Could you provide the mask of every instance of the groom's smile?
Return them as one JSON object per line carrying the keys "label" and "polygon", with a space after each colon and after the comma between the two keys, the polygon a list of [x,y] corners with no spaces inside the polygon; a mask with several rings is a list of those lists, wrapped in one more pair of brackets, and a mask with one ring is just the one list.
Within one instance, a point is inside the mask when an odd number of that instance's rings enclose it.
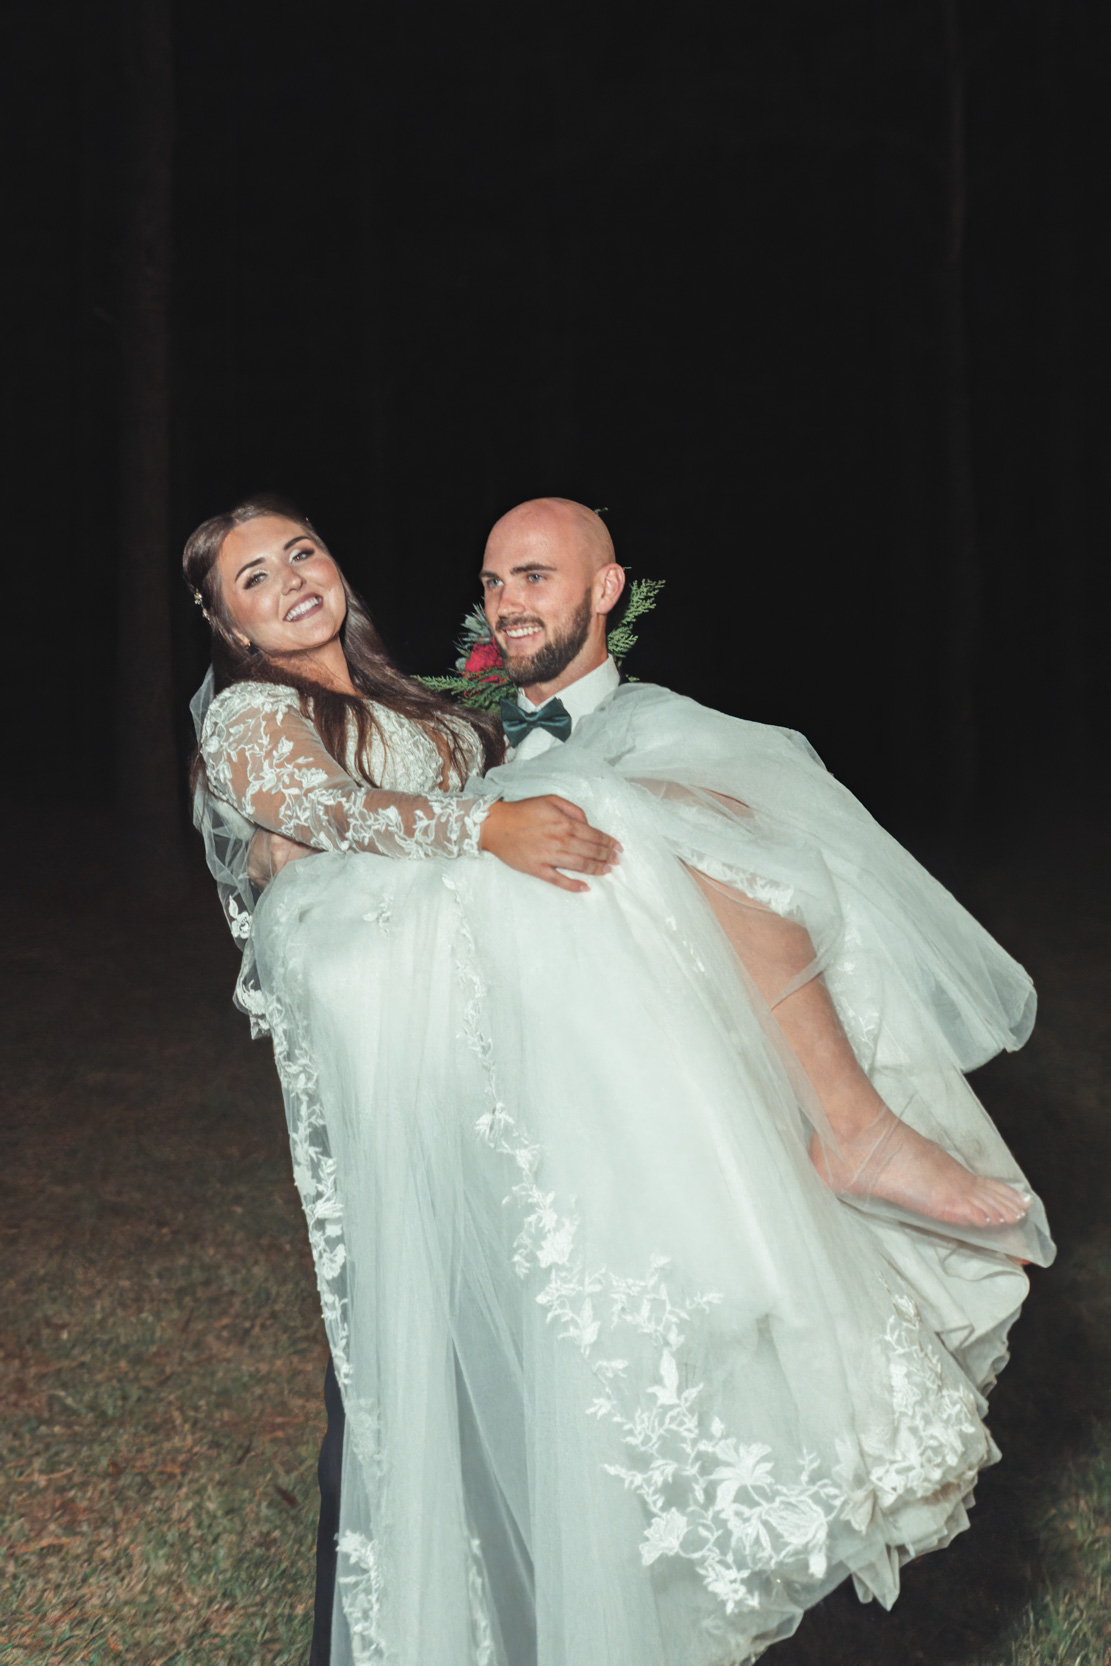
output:
{"label": "groom's smile", "polygon": [[590,593],[588,589],[578,598],[577,605],[562,605],[556,615],[548,620],[513,617],[509,622],[500,617],[492,622],[492,629],[510,678],[522,687],[545,683],[560,676],[581,652],[590,633],[593,612]]}

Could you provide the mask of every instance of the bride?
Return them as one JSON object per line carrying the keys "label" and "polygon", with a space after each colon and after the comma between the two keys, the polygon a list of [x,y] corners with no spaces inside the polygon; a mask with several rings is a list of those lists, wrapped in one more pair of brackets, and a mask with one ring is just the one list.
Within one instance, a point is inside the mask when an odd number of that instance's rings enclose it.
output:
{"label": "bride", "polygon": [[[1027,1282],[1018,1262],[1052,1259],[1043,1212],[962,1074],[1030,1033],[1034,996],[1026,975],[862,810],[795,735],[723,717],[655,687],[626,684],[542,756],[499,768],[500,737],[480,716],[439,702],[390,666],[362,609],[309,524],[261,501],[205,523],[186,545],[185,574],[213,629],[214,697],[202,723],[197,814],[243,960],[237,996],[275,1048],[328,1334],[347,1413],[333,1662],[452,1666],[721,1666],[754,1658],[843,1578],[890,1606],[902,1564],[962,1530],[978,1470],[999,1456],[982,1419]],[[253,825],[323,852],[286,868],[256,903],[242,857]]]}

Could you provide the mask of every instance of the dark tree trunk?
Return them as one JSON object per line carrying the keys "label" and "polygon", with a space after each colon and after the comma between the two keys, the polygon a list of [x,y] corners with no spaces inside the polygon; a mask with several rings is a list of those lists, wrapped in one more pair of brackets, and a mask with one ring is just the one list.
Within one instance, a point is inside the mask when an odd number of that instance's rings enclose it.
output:
{"label": "dark tree trunk", "polygon": [[[114,509],[114,494],[105,505],[96,466],[104,432],[114,414],[113,390],[105,370],[115,371],[114,355],[106,367],[95,336],[112,328],[98,311],[94,273],[97,211],[96,153],[88,138],[98,118],[98,71],[104,75],[103,61],[98,62],[95,21],[87,8],[75,13],[68,39],[68,105],[72,125],[71,292],[69,341],[68,436],[73,490],[69,497],[65,536],[70,548],[111,560],[111,544],[105,549],[104,525]],[[75,594],[55,602],[60,627],[71,642],[72,689],[92,689],[103,672],[103,641],[83,624],[79,610],[87,610],[87,596]],[[105,791],[102,761],[104,757],[103,722],[94,702],[76,700],[72,720],[77,766],[73,784],[82,795]]]}
{"label": "dark tree trunk", "polygon": [[966,828],[974,807],[978,773],[978,742],[975,685],[980,606],[980,576],[975,489],[972,465],[970,393],[964,289],[967,206],[966,71],[957,0],[942,0],[945,77],[945,235],[941,276],[940,318],[942,358],[945,488],[945,564],[943,696],[946,724],[947,820],[954,835]]}
{"label": "dark tree trunk", "polygon": [[[871,311],[872,350],[880,375],[876,456],[885,459],[883,481],[877,481],[877,494],[886,493],[887,511],[882,527],[888,563],[884,578],[892,611],[882,675],[894,696],[879,703],[891,788],[903,810],[921,822],[931,818],[930,804],[923,795],[923,763],[937,771],[928,749],[936,743],[936,646],[926,626],[934,600],[933,567],[936,545],[936,520],[932,520],[928,452],[932,415],[924,373],[925,331],[907,276],[899,238],[907,235],[898,218],[906,192],[923,188],[907,176],[905,157],[895,153],[887,110],[890,97],[890,75],[906,26],[906,18],[891,12],[885,0],[872,0],[869,17],[869,70],[875,134],[871,148],[870,175],[874,246],[870,266],[875,286]],[[903,138],[906,129],[895,128],[896,137]]]}
{"label": "dark tree trunk", "polygon": [[400,558],[395,496],[397,463],[393,448],[396,420],[394,344],[396,332],[393,254],[388,228],[392,206],[387,181],[398,176],[396,125],[388,95],[390,76],[397,76],[397,18],[385,7],[376,16],[371,62],[359,70],[362,86],[345,84],[345,93],[355,111],[351,136],[360,157],[360,186],[356,207],[361,300],[356,321],[360,348],[359,404],[366,461],[366,484],[360,496],[360,526],[379,562],[392,562]]}
{"label": "dark tree trunk", "polygon": [[1047,193],[1045,222],[1047,234],[1048,378],[1048,485],[1045,536],[1045,571],[1053,574],[1055,643],[1054,671],[1060,682],[1061,750],[1057,758],[1072,789],[1085,782],[1089,740],[1085,718],[1090,697],[1090,623],[1093,601],[1088,590],[1081,480],[1076,308],[1076,234],[1077,200],[1069,46],[1061,0],[1051,0],[1046,11],[1047,38],[1045,42]]}
{"label": "dark tree trunk", "polygon": [[124,0],[125,55],[130,114],[128,215],[124,230],[121,326],[122,354],[121,478],[117,672],[116,799],[127,816],[121,828],[129,870],[146,889],[171,876],[180,860],[178,772],[172,702],[169,566],[169,514],[171,187],[174,120],[170,0]]}

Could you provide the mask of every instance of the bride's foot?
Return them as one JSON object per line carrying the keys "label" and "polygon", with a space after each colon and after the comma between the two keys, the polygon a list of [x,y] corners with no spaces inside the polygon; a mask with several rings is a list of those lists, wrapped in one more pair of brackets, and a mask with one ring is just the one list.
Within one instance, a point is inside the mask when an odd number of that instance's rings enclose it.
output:
{"label": "bride's foot", "polygon": [[836,1150],[831,1151],[813,1134],[810,1146],[811,1159],[820,1176],[836,1193],[877,1198],[941,1222],[974,1227],[1013,1225],[1025,1218],[1030,1201],[1005,1183],[976,1176],[936,1144],[895,1118],[886,1108],[881,1116],[853,1136],[839,1140]]}

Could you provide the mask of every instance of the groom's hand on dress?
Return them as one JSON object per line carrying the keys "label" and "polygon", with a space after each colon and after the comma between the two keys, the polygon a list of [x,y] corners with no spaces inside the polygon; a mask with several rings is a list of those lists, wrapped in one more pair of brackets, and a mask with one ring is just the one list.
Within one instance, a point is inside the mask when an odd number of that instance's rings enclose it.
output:
{"label": "groom's hand on dress", "polygon": [[561,869],[588,874],[607,874],[617,862],[622,848],[614,839],[590,826],[581,807],[554,794],[514,802],[498,801],[491,808],[480,828],[480,848],[490,852],[509,866],[572,892],[589,891],[589,886],[568,877]]}
{"label": "groom's hand on dress", "polygon": [[249,880],[257,887],[262,890],[282,869],[288,862],[314,853],[311,848],[264,829],[259,828],[253,835],[248,848],[247,868]]}

